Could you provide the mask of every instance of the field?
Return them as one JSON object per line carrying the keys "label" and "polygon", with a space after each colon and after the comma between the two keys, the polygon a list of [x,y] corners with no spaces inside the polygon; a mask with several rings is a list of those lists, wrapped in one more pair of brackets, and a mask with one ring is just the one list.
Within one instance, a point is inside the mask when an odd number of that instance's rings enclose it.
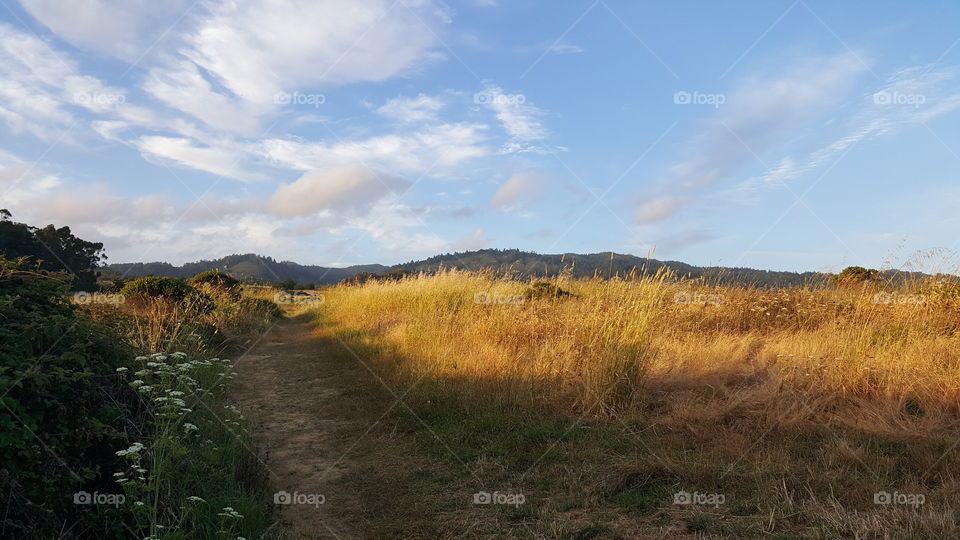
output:
{"label": "field", "polygon": [[[480,538],[519,524],[517,536],[590,538],[668,535],[811,537],[945,537],[956,531],[958,410],[960,305],[953,285],[929,281],[892,284],[869,282],[769,290],[709,286],[664,275],[604,281],[560,278],[536,285],[496,278],[491,273],[448,272],[325,289],[323,305],[307,308],[321,330],[344,345],[404,405],[392,411],[401,429],[415,438],[423,450],[460,471],[461,479],[438,487],[433,510],[445,517],[439,533],[454,536],[467,529]],[[448,502],[469,500],[470,491],[522,496],[525,503],[488,508]]]}

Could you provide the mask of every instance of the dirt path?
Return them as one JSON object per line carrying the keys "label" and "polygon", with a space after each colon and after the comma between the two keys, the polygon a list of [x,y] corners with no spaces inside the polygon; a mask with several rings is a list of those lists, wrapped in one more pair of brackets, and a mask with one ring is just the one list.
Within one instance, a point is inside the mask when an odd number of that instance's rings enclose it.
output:
{"label": "dirt path", "polygon": [[326,500],[319,507],[306,504],[281,505],[281,519],[287,526],[286,538],[437,538],[444,513],[426,493],[448,490],[457,485],[463,471],[422,455],[411,436],[398,432],[387,412],[392,409],[393,397],[344,345],[322,328],[318,329],[306,316],[285,319],[263,336],[260,342],[238,363],[234,397],[244,415],[252,421],[257,442],[266,452],[270,491],[305,495],[322,494]]}
{"label": "dirt path", "polygon": [[344,415],[344,407],[338,401],[342,394],[361,384],[357,372],[324,360],[326,344],[315,335],[315,330],[305,317],[284,320],[265,335],[259,344],[238,363],[235,395],[243,414],[252,420],[257,429],[256,438],[267,454],[271,491],[304,494],[322,494],[325,501],[318,506],[307,504],[282,505],[281,514],[294,538],[354,538],[361,536],[359,523],[350,523],[349,516],[359,515],[359,497],[340,486],[332,488],[353,463],[347,451],[367,427],[354,415]]}

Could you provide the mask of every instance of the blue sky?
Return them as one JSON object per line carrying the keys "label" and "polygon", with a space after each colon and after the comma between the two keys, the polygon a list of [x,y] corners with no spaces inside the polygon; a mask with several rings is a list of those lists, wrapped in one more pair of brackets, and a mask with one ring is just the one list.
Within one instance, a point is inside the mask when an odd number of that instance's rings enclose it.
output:
{"label": "blue sky", "polygon": [[696,2],[466,0],[444,3],[427,0],[291,0],[126,2],[23,0],[0,6],[0,203],[22,222],[68,224],[83,238],[105,242],[110,261],[188,261],[250,251],[309,264],[395,263],[451,251],[495,247],[554,253],[616,251],[705,265],[734,265],[773,269],[836,270],[851,265],[949,270],[957,240],[960,160],[960,5],[943,0],[919,3],[790,1]]}

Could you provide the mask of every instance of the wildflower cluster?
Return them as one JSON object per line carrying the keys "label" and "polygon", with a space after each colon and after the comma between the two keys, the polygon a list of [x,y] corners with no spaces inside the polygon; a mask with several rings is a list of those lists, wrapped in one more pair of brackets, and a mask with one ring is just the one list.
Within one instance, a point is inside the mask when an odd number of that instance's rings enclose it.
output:
{"label": "wildflower cluster", "polygon": [[[207,438],[201,444],[199,436],[205,423],[203,418],[194,414],[195,409],[205,397],[221,393],[232,378],[236,375],[229,360],[216,358],[211,359],[188,360],[186,353],[176,352],[170,354],[158,353],[136,357],[134,369],[121,368],[116,370],[118,375],[128,380],[127,384],[136,391],[154,419],[154,434],[148,443],[135,442],[128,447],[115,453],[129,462],[126,470],[114,473],[114,477],[134,503],[134,510],[141,525],[150,531],[150,537],[158,538],[177,530],[188,515],[207,503],[200,497],[191,494],[180,501],[161,499],[172,495],[160,487],[177,474],[176,460],[192,445],[208,445],[213,443]],[[234,409],[223,421],[230,433],[241,428],[239,411]],[[231,509],[225,508],[219,515],[221,519],[236,522],[244,517]],[[160,509],[179,507],[179,515],[172,517]]]}

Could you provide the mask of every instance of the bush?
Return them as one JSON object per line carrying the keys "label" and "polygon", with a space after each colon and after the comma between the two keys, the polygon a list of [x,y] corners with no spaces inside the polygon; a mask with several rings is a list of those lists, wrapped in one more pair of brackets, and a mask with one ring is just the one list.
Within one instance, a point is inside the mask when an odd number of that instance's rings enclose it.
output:
{"label": "bush", "polygon": [[543,281],[538,281],[531,284],[523,293],[525,299],[528,300],[546,298],[558,298],[566,296],[571,296],[571,293],[558,287],[551,283]]}
{"label": "bush", "polygon": [[206,284],[215,287],[226,289],[234,289],[238,287],[240,282],[231,276],[221,271],[211,270],[196,275],[189,279],[188,283],[195,287]]}
{"label": "bush", "polygon": [[124,285],[120,292],[127,297],[151,297],[156,298],[160,297],[178,302],[183,302],[193,295],[197,294],[197,290],[189,285],[183,279],[168,277],[151,277],[153,276],[135,279]]}
{"label": "bush", "polygon": [[884,281],[882,276],[878,270],[865,268],[857,266],[852,266],[846,268],[838,275],[832,279],[833,284],[839,286],[852,285],[856,285],[868,283],[881,283]]}
{"label": "bush", "polygon": [[282,311],[276,303],[266,299],[247,297],[245,297],[240,300],[241,305],[250,311],[260,313],[271,320],[282,317],[283,313]]}
{"label": "bush", "polygon": [[191,286],[181,279],[169,277],[142,277],[129,282],[121,290],[121,294],[136,304],[143,304],[153,300],[172,303],[192,313],[205,313],[214,308],[215,303],[209,295]]}
{"label": "bush", "polygon": [[367,272],[359,272],[351,276],[342,279],[339,283],[349,285],[360,285],[370,281],[378,282],[399,281],[405,278],[417,274],[409,270],[400,268],[401,269],[394,269],[378,274]]}
{"label": "bush", "polygon": [[23,261],[14,262],[0,258],[0,402],[4,411],[0,418],[0,487],[7,501],[4,505],[4,536],[27,538],[59,537],[68,529],[74,537],[125,535],[120,520],[89,511],[89,507],[73,504],[73,492],[121,493],[111,475],[119,463],[114,451],[125,444],[124,434],[115,426],[129,425],[139,402],[133,392],[116,377],[117,368],[122,369],[132,352],[108,326],[92,320],[66,301],[67,287],[61,277],[34,271]]}

